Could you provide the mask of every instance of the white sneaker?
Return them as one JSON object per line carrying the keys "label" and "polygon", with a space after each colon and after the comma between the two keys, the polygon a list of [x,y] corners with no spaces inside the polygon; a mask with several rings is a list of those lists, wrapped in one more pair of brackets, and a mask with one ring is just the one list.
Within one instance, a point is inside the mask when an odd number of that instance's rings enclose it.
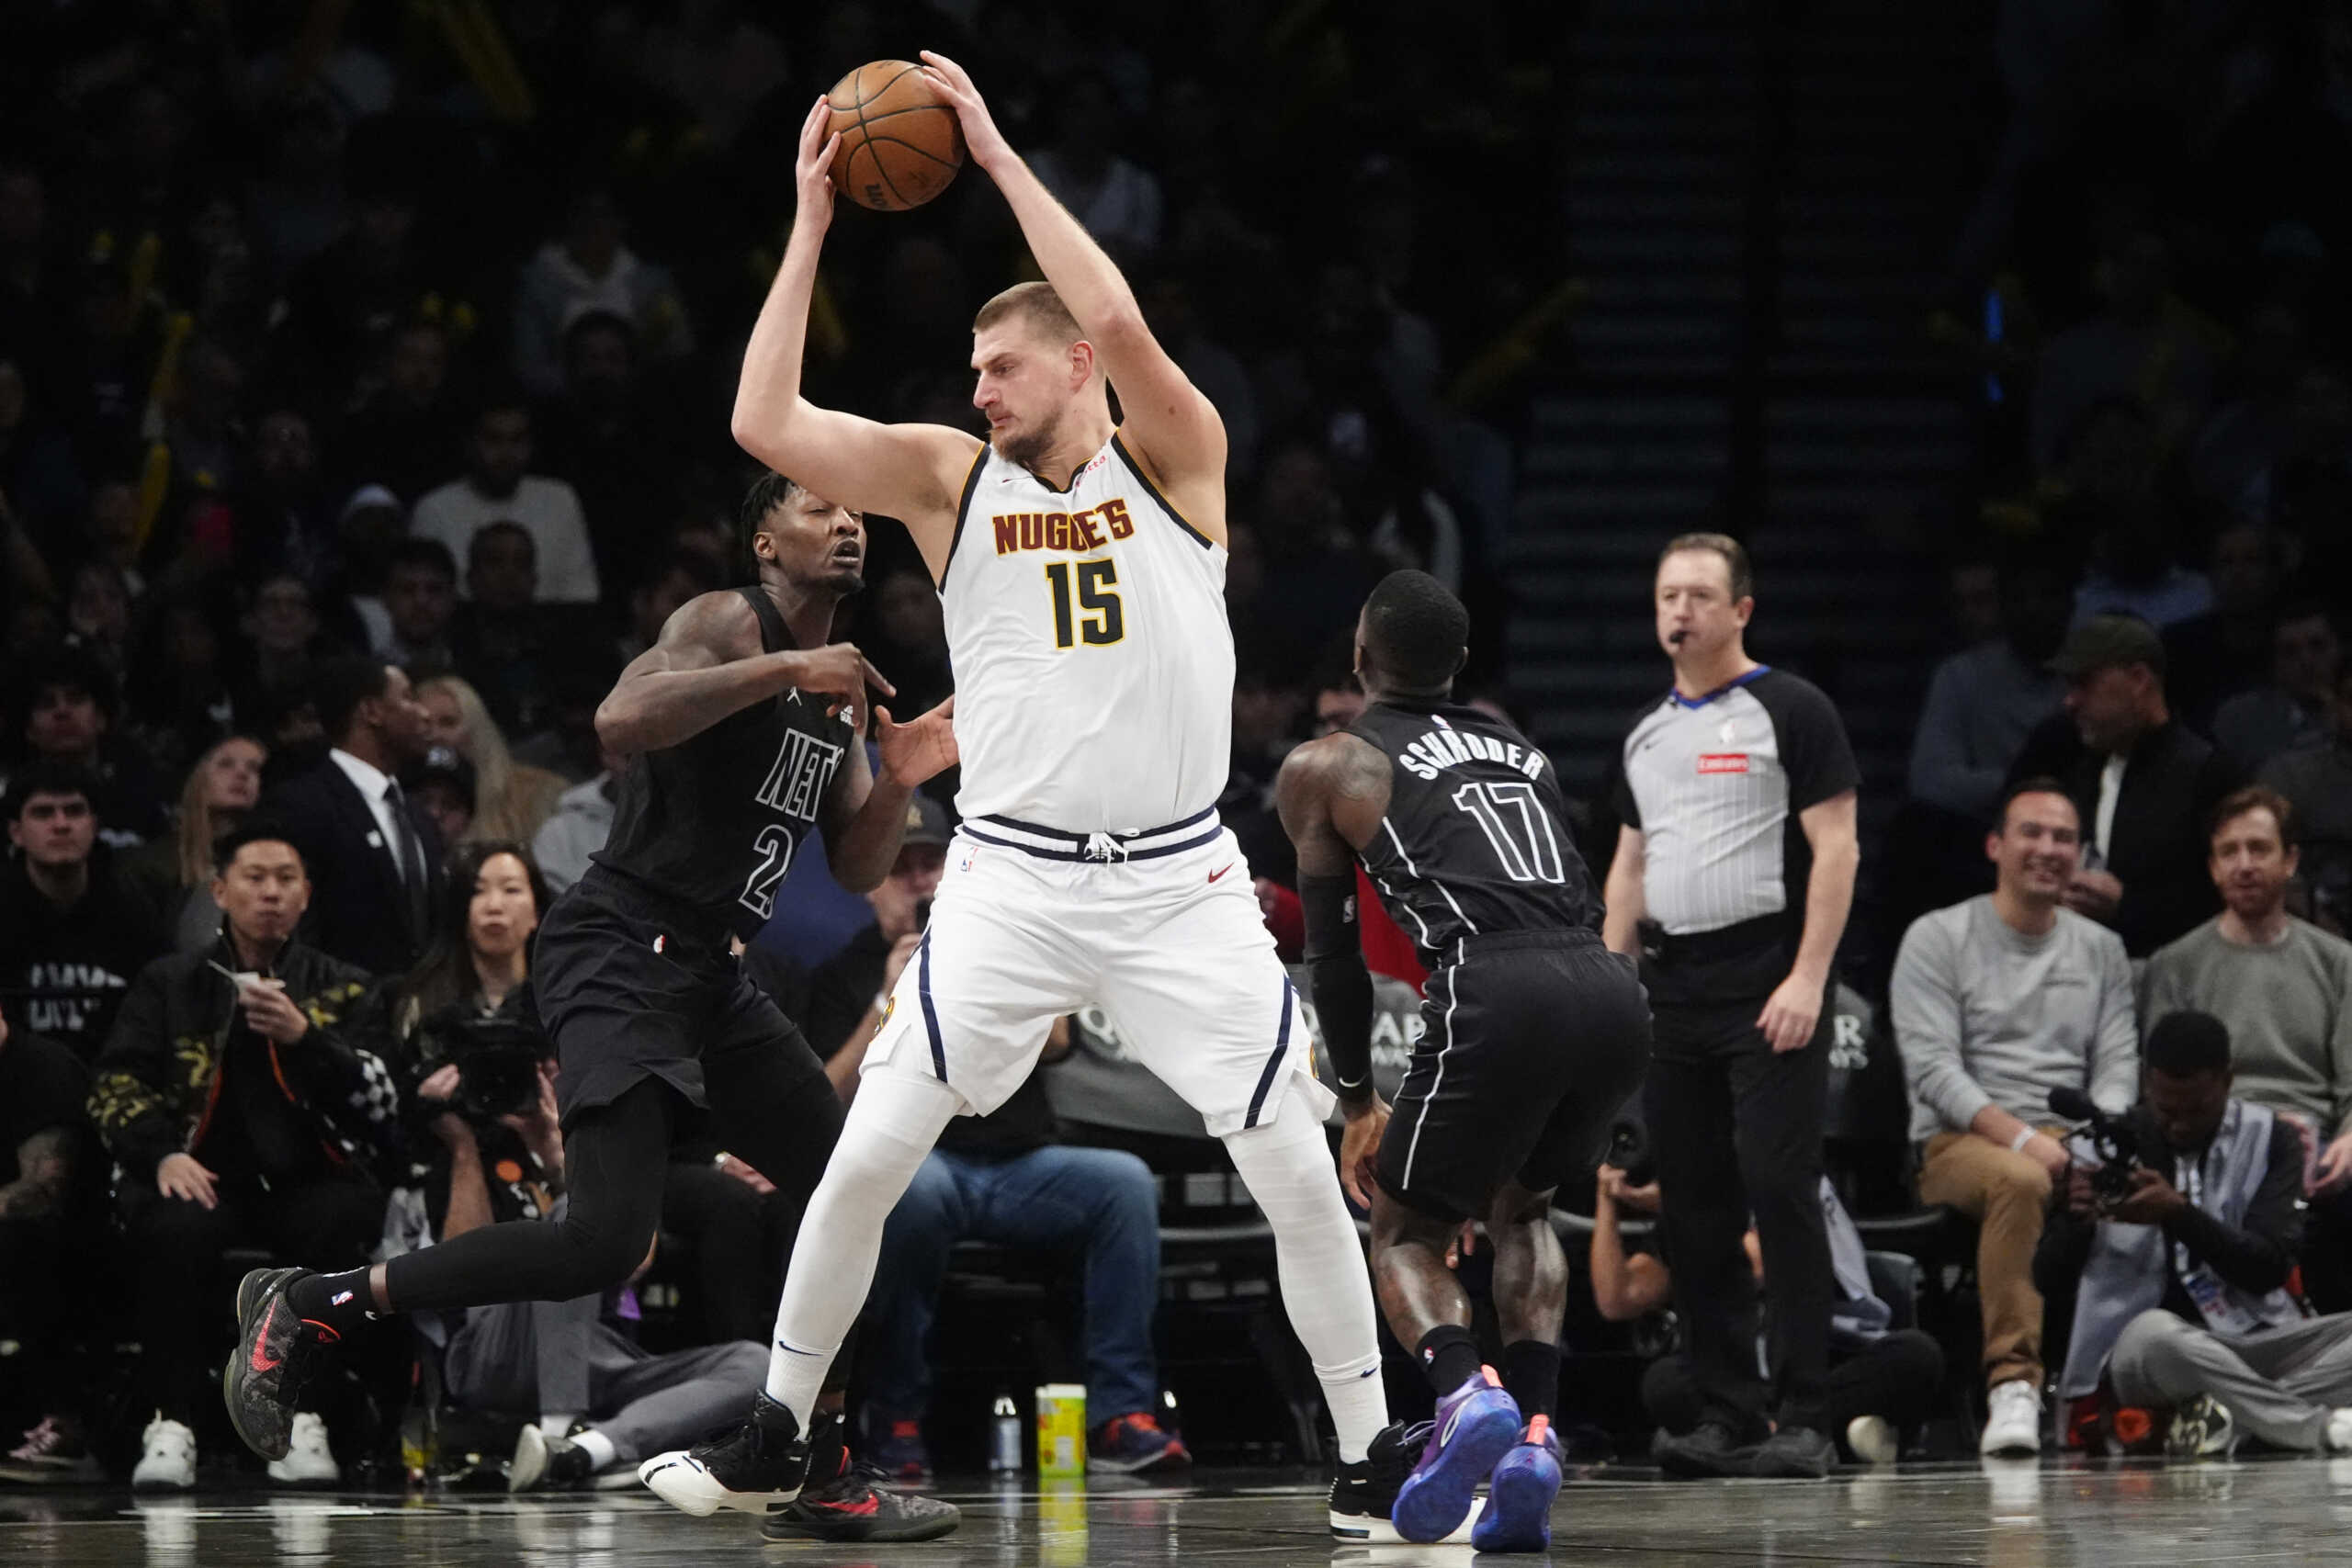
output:
{"label": "white sneaker", "polygon": [[191,1490],[195,1483],[197,1449],[194,1434],[187,1425],[162,1416],[158,1412],[142,1433],[142,1454],[130,1478],[134,1490]]}
{"label": "white sneaker", "polygon": [[2338,1407],[2330,1413],[2324,1431],[2324,1443],[2326,1451],[2336,1454],[2352,1453],[2352,1407]]}
{"label": "white sneaker", "polygon": [[327,1430],[322,1418],[314,1413],[300,1412],[292,1419],[288,1453],[267,1464],[267,1474],[274,1483],[288,1485],[337,1485],[342,1474],[329,1445]]}
{"label": "white sneaker", "polygon": [[1988,1395],[1989,1415],[1980,1440],[1980,1454],[1988,1457],[2002,1455],[2037,1455],[2041,1448],[2041,1398],[2036,1386],[2027,1380],[2011,1380],[1994,1386]]}
{"label": "white sneaker", "polygon": [[1860,1462],[1871,1465],[1894,1464],[1899,1457],[1899,1440],[1894,1428],[1883,1416],[1864,1415],[1853,1418],[1847,1426],[1845,1435],[1847,1447]]}

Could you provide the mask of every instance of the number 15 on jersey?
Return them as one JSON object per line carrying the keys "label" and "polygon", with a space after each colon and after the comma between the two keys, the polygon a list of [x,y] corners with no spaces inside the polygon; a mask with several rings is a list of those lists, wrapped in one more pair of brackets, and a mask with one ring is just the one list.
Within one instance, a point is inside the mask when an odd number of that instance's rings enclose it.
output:
{"label": "number 15 on jersey", "polygon": [[1106,558],[1049,562],[1044,569],[1052,603],[1056,648],[1067,650],[1080,643],[1090,646],[1106,646],[1119,642],[1125,637],[1122,600],[1113,589],[1117,582],[1115,561]]}

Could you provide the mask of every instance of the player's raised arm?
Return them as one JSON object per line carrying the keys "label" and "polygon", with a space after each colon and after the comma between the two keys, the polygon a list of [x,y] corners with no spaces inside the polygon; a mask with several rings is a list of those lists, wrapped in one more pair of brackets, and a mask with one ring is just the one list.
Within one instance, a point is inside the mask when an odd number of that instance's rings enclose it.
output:
{"label": "player's raised arm", "polygon": [[936,578],[944,562],[963,482],[981,446],[975,436],[942,425],[883,423],[812,405],[799,392],[809,306],[824,233],[831,219],[834,197],[829,171],[838,144],[826,99],[820,97],[803,126],[796,161],[797,214],[783,262],[746,347],[730,429],[739,445],[768,467],[853,509],[897,518],[909,528]]}
{"label": "player's raised arm", "polygon": [[958,114],[970,159],[989,175],[1007,199],[1039,267],[1077,321],[1120,398],[1125,439],[1195,525],[1222,543],[1225,534],[1223,479],[1227,441],[1217,412],[1150,333],[1133,291],[1114,263],[1009,146],[967,73],[953,62],[927,50],[922,56],[933,90]]}
{"label": "player's raised arm", "polygon": [[668,618],[655,645],[630,662],[599,706],[594,720],[600,742],[615,751],[631,753],[673,747],[754,702],[791,688],[863,706],[869,683],[888,694],[894,691],[850,644],[763,653],[756,615],[737,592],[720,591],[698,595]]}

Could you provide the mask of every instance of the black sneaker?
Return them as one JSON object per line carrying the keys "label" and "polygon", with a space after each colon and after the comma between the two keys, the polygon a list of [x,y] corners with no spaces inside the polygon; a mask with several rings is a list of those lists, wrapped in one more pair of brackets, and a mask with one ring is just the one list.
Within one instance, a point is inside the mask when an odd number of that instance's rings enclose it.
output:
{"label": "black sneaker", "polygon": [[1838,1461],[1834,1444],[1826,1435],[1806,1427],[1784,1427],[1751,1450],[1746,1473],[1756,1477],[1825,1479]]}
{"label": "black sneaker", "polygon": [[767,1513],[762,1523],[762,1539],[774,1541],[815,1540],[832,1542],[910,1542],[932,1540],[953,1532],[960,1525],[960,1511],[953,1505],[917,1495],[881,1490],[870,1470],[853,1465],[844,1450],[837,1458],[838,1472],[831,1481],[809,1481],[791,1503]]}
{"label": "black sneaker", "polygon": [[800,1439],[797,1420],[786,1407],[761,1393],[755,1394],[751,1413],[738,1427],[718,1431],[689,1450],[669,1451],[648,1460],[638,1469],[639,1479],[666,1501],[692,1516],[707,1517],[723,1506],[758,1515],[789,1503],[798,1495],[808,1472],[809,1447]]}
{"label": "black sneaker", "polygon": [[236,1297],[238,1342],[222,1372],[224,1399],[232,1427],[251,1450],[267,1460],[281,1460],[288,1450],[296,1400],[302,1387],[340,1336],[327,1325],[300,1319],[286,1299],[288,1290],[312,1271],[290,1268],[248,1271],[239,1285]]}
{"label": "black sneaker", "polygon": [[1676,1437],[1661,1428],[1653,1438],[1652,1456],[1665,1474],[1673,1477],[1700,1479],[1747,1476],[1758,1445],[1740,1442],[1740,1434],[1725,1422],[1710,1419],[1690,1433]]}
{"label": "black sneaker", "polygon": [[[1381,1545],[1405,1544],[1391,1520],[1395,1501],[1435,1429],[1432,1421],[1408,1425],[1397,1423],[1383,1429],[1370,1443],[1365,1461],[1337,1464],[1329,1502],[1328,1524],[1335,1539],[1360,1544]],[[1443,1539],[1447,1544],[1467,1541],[1483,1510],[1483,1499],[1475,1501],[1460,1526]]]}

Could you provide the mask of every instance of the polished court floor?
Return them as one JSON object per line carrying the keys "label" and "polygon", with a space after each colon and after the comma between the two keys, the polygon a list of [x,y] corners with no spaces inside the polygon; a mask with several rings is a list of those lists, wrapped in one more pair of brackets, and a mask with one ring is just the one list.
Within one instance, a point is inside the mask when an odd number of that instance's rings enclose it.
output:
{"label": "polished court floor", "polygon": [[[639,1495],[511,1502],[501,1496],[300,1495],[225,1490],[152,1501],[115,1490],[0,1491],[0,1565],[351,1564],[356,1568],[618,1568],[740,1562],[1057,1568],[1087,1564],[1194,1564],[1209,1568],[1318,1564],[1471,1564],[1468,1547],[1343,1547],[1326,1533],[1318,1487],[1218,1472],[1182,1490],[1132,1485],[946,1492],[967,1510],[960,1533],[935,1543],[896,1548],[762,1544],[754,1522],[738,1516],[690,1520]],[[1811,1483],[1670,1483],[1606,1472],[1569,1485],[1555,1511],[1555,1544],[1547,1559],[1475,1558],[1481,1563],[1546,1561],[1560,1565],[1985,1564],[2002,1568],[2352,1562],[2352,1461],[2283,1460],[2193,1467],[2108,1463],[1928,1466]]]}

